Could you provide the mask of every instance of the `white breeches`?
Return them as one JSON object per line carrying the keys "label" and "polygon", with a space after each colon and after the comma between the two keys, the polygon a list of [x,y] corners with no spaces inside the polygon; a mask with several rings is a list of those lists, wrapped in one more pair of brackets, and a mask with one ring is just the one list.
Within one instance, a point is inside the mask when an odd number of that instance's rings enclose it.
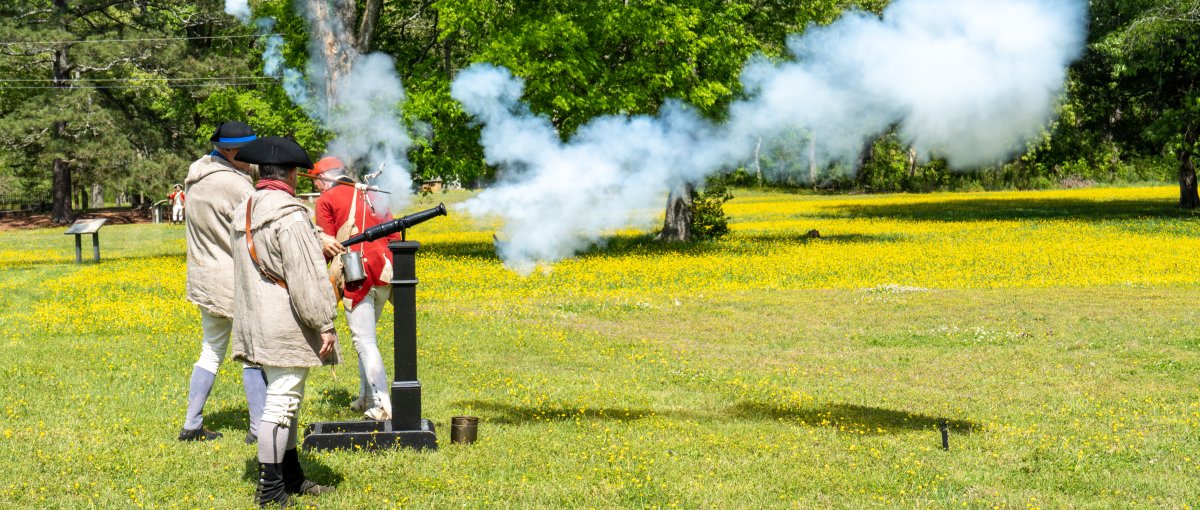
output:
{"label": "white breeches", "polygon": [[201,314],[202,337],[201,350],[198,361],[193,365],[216,375],[228,351],[233,319],[213,315],[202,307],[198,307]]}
{"label": "white breeches", "polygon": [[183,214],[184,210],[183,206],[177,205],[172,207],[172,221],[178,222],[183,221]]}
{"label": "white breeches", "polygon": [[268,384],[266,399],[260,425],[260,434],[265,437],[271,434],[266,427],[274,427],[266,424],[272,424],[291,429],[288,436],[287,449],[294,448],[296,443],[296,426],[298,422],[298,410],[303,399],[305,382],[309,368],[278,367],[264,366],[262,368]]}
{"label": "white breeches", "polygon": [[358,354],[360,382],[360,397],[374,404],[367,407],[382,406],[390,412],[391,404],[387,394],[390,386],[384,364],[377,344],[376,325],[386,303],[390,297],[391,285],[374,286],[365,298],[352,308],[349,298],[343,300],[347,325],[350,331],[354,347]]}
{"label": "white breeches", "polygon": [[232,319],[213,315],[200,306],[201,322],[203,335],[199,360],[193,365],[216,375],[228,351],[229,344],[232,327]]}

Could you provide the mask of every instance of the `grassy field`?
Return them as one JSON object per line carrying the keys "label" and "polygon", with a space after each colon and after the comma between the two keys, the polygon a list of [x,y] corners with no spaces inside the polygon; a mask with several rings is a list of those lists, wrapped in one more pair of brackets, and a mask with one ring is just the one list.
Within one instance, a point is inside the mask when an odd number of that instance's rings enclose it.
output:
{"label": "grassy field", "polygon": [[[733,233],[722,241],[685,247],[656,245],[642,232],[616,232],[607,245],[523,278],[503,268],[490,247],[494,225],[477,224],[458,213],[418,226],[419,357],[425,416],[439,426],[439,450],[310,454],[304,460],[310,476],[339,489],[319,499],[320,508],[965,508],[1192,508],[1200,499],[1200,313],[1196,308],[1200,223],[1174,208],[1177,189],[1152,187],[1044,192],[857,196],[805,196],[743,190],[727,206]],[[167,225],[113,225],[102,230],[102,263],[75,265],[72,241],[59,229],[0,233],[0,508],[249,508],[254,488],[254,448],[240,442],[246,423],[238,364],[224,365],[207,410],[207,424],[227,437],[207,444],[178,443],[188,377],[199,348],[199,313],[184,300],[184,229]],[[356,419],[348,406],[358,385],[345,323],[339,323],[347,365],[311,375],[302,421]],[[450,416],[480,415],[479,441],[472,446],[448,445]],[[390,367],[391,307],[381,322],[381,347]],[[453,194],[422,198],[413,209],[467,198]],[[951,449],[942,451],[937,424],[949,423]]]}

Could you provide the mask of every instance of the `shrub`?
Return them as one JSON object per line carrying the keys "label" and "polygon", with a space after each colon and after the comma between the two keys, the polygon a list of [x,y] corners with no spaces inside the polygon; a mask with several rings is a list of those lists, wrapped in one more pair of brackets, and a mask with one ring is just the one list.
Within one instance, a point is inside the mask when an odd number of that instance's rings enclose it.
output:
{"label": "shrub", "polygon": [[721,179],[710,179],[706,184],[703,190],[695,195],[691,204],[692,220],[692,235],[695,240],[707,240],[719,238],[729,232],[728,219],[723,210],[723,204],[734,197],[725,184]]}

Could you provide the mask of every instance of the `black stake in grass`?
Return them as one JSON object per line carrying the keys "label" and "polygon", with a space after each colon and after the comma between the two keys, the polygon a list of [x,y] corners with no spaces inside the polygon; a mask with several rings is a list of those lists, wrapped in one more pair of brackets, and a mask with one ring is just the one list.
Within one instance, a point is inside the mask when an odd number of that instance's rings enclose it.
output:
{"label": "black stake in grass", "polygon": [[946,420],[942,420],[938,426],[941,433],[942,447],[945,450],[949,451],[949,444],[948,440],[949,434],[948,424]]}

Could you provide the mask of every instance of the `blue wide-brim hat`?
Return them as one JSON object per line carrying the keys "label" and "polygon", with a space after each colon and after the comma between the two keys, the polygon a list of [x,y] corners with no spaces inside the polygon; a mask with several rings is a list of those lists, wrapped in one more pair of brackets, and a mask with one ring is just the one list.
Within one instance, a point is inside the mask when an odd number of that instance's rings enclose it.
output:
{"label": "blue wide-brim hat", "polygon": [[228,121],[219,125],[216,129],[210,140],[215,147],[226,149],[239,148],[256,139],[255,131],[247,124],[237,121]]}

